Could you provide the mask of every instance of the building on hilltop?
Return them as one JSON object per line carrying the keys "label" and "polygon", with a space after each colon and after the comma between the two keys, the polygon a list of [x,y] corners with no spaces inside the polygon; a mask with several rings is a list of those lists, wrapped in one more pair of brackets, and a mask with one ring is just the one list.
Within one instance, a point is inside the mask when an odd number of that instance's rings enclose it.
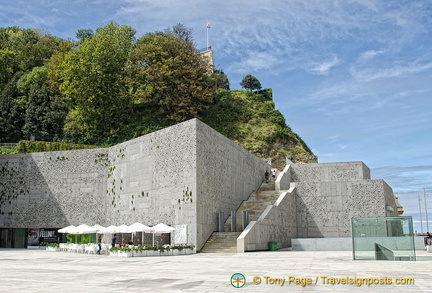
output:
{"label": "building on hilltop", "polygon": [[207,50],[200,52],[201,56],[203,59],[208,65],[208,69],[209,73],[214,73],[214,67],[213,52],[211,48],[208,48]]}
{"label": "building on hilltop", "polygon": [[264,180],[264,173],[271,168],[266,162],[256,157],[197,119],[193,119],[108,148],[8,155],[0,156],[0,247],[26,247],[30,237],[36,229],[54,230],[71,225],[83,224],[109,226],[139,222],[151,226],[161,222],[176,227],[170,242],[178,244],[194,244],[198,251],[206,251],[208,239],[219,233],[226,238],[230,232],[234,240],[234,250],[240,252],[267,249],[268,241],[277,241],[281,247],[292,246],[291,240],[298,238],[313,238],[350,237],[350,218],[358,217],[397,216],[397,208],[391,188],[382,180],[370,180],[369,169],[361,162],[313,164],[290,164],[267,184]]}

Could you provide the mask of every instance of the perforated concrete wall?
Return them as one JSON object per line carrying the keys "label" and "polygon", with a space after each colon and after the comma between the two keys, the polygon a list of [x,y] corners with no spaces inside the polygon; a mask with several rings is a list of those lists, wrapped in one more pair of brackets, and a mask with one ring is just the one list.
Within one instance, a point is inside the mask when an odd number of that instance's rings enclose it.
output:
{"label": "perforated concrete wall", "polygon": [[220,134],[200,121],[197,121],[197,191],[200,196],[197,199],[197,211],[198,235],[197,243],[202,246],[214,230],[217,231],[217,213],[221,211],[224,212],[225,217],[224,221],[229,217],[230,211],[234,211],[239,207],[243,200],[247,200],[253,191],[257,190],[263,181],[265,170],[269,168],[267,164]]}
{"label": "perforated concrete wall", "polygon": [[393,198],[393,193],[390,187],[382,180],[370,180],[370,171],[362,162],[345,162],[341,163],[304,164],[292,165],[292,176],[296,189],[297,223],[298,238],[341,237],[349,237],[351,233],[351,217],[371,217],[397,215],[386,211],[386,206],[391,206],[397,211]]}
{"label": "perforated concrete wall", "polygon": [[0,156],[0,168],[2,172],[1,180],[3,196],[8,196],[19,190],[18,196],[3,204],[1,209],[4,214],[0,215],[0,227],[9,228],[24,228],[39,227],[50,228],[63,227],[73,223],[98,223],[105,224],[108,207],[108,203],[103,194],[106,184],[106,168],[96,159],[107,154],[107,149],[95,149],[91,150],[84,150],[38,153]]}
{"label": "perforated concrete wall", "polygon": [[[235,210],[262,182],[266,163],[251,154],[198,120],[194,119],[106,149],[81,150],[0,156],[0,170],[4,170],[0,179],[1,186],[0,191],[14,195],[1,207],[4,214],[0,214],[0,228],[56,228],[71,225],[87,224],[116,225],[140,222],[150,226],[160,222],[170,225],[186,225],[188,243],[195,244],[199,250],[211,233],[217,229],[216,212]],[[12,190],[24,190],[16,192]]]}
{"label": "perforated concrete wall", "polygon": [[170,225],[187,225],[188,242],[196,244],[196,208],[195,201],[197,197],[196,186],[196,120],[191,120],[150,134],[149,134],[109,148],[107,166],[107,187],[104,195],[109,202],[108,207],[107,222],[114,225],[127,224],[138,222],[151,226],[161,222]]}

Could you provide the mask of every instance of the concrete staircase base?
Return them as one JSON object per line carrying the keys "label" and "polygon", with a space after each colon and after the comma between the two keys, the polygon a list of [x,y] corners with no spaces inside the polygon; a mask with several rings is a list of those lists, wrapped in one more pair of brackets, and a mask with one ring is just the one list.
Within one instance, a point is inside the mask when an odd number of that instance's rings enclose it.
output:
{"label": "concrete staircase base", "polygon": [[200,253],[237,253],[237,239],[242,232],[214,232],[200,251]]}
{"label": "concrete staircase base", "polygon": [[225,222],[224,230],[228,232],[214,232],[210,237],[200,252],[207,253],[237,253],[237,239],[243,230],[242,225],[242,211],[248,211],[248,215],[249,221],[256,221],[261,215],[268,205],[274,204],[274,203],[282,192],[280,191],[275,191],[275,182],[273,178],[271,178],[268,183],[263,182],[258,191],[252,193],[248,200],[242,203],[236,212],[236,228],[238,232],[231,232],[231,214]]}

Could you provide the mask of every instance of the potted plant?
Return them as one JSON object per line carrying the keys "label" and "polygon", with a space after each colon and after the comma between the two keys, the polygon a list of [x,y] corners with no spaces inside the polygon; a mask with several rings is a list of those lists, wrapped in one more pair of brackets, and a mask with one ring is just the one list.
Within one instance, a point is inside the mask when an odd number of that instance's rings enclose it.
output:
{"label": "potted plant", "polygon": [[196,253],[195,247],[194,245],[190,245],[180,244],[181,245],[176,245],[171,247],[172,251],[173,251],[173,255],[179,255],[192,254]]}
{"label": "potted plant", "polygon": [[161,257],[162,256],[172,256],[173,254],[170,248],[170,246],[161,246],[159,249]]}
{"label": "potted plant", "polygon": [[132,249],[128,247],[122,247],[118,248],[118,255],[116,256],[123,257],[129,257],[133,256],[132,253]]}
{"label": "potted plant", "polygon": [[59,251],[59,244],[57,243],[47,243],[46,246],[46,250],[49,251]]}
{"label": "potted plant", "polygon": [[186,251],[183,249],[183,245],[176,245],[171,247],[172,250],[172,254],[175,255],[184,255]]}
{"label": "potted plant", "polygon": [[145,246],[140,245],[133,248],[133,256],[136,257],[142,257],[146,256],[146,251],[144,247]]}
{"label": "potted plant", "polygon": [[119,248],[114,246],[110,248],[110,256],[117,256],[118,254],[118,250]]}
{"label": "potted plant", "polygon": [[187,245],[183,248],[186,250],[186,254],[196,254],[196,249],[194,245]]}
{"label": "potted plant", "polygon": [[156,247],[152,246],[148,245],[150,246],[146,246],[147,257],[148,256],[160,256],[160,250]]}

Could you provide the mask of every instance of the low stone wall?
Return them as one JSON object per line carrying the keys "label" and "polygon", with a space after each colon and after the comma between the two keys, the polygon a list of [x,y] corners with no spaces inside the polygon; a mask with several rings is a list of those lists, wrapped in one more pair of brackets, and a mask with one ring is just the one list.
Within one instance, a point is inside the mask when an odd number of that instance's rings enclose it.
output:
{"label": "low stone wall", "polygon": [[319,163],[297,164],[292,164],[292,182],[315,181],[342,181],[353,180],[370,179],[370,171],[368,167],[362,162],[337,162],[333,163]]}
{"label": "low stone wall", "polygon": [[287,247],[291,245],[291,238],[296,237],[296,223],[295,192],[295,188],[293,187],[281,194],[274,205],[269,205],[264,211],[258,220],[250,222],[246,229],[242,232],[237,240],[237,252],[240,253],[247,251],[266,250],[268,249],[268,242],[273,241],[277,242],[279,247]]}
{"label": "low stone wall", "polygon": [[275,190],[279,191],[282,190],[287,190],[290,188],[291,176],[291,167],[290,165],[286,165],[284,169],[278,176],[275,182]]}
{"label": "low stone wall", "polygon": [[352,237],[341,237],[339,238],[302,238],[292,239],[292,250],[295,251],[352,251],[353,248],[352,243]]}

